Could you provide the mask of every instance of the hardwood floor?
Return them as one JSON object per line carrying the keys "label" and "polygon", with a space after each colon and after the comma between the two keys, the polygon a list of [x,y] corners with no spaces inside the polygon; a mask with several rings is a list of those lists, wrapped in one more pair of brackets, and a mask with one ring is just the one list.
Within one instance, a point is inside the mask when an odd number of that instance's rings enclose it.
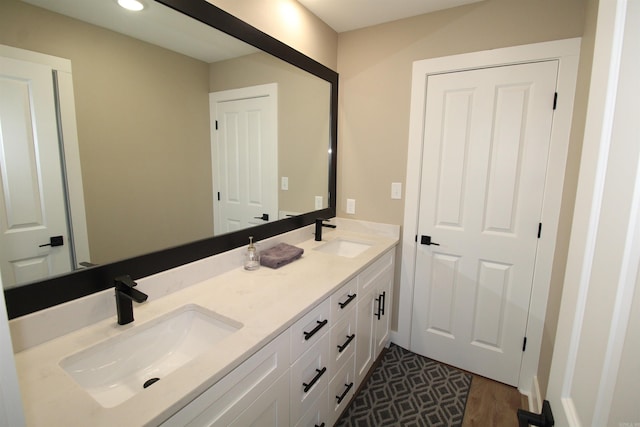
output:
{"label": "hardwood floor", "polygon": [[519,408],[528,409],[526,396],[520,394],[517,388],[493,381],[474,374],[465,410],[462,427],[518,427],[517,410]]}

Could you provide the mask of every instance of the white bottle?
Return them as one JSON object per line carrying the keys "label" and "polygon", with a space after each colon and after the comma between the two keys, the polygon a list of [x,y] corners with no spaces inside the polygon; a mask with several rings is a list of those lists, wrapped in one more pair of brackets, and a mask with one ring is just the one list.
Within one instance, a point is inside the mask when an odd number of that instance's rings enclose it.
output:
{"label": "white bottle", "polygon": [[253,243],[253,236],[249,237],[250,242],[249,246],[247,250],[245,262],[244,267],[245,269],[250,271],[258,269],[260,266],[260,259],[259,254],[256,248]]}

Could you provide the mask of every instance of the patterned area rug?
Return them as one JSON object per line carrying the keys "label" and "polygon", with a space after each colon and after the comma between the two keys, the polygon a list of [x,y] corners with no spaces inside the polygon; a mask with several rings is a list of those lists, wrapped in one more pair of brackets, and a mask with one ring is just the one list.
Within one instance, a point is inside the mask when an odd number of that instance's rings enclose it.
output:
{"label": "patterned area rug", "polygon": [[392,344],[379,365],[374,371],[335,426],[376,426],[461,426],[467,398],[472,378],[470,374],[410,352],[398,346]]}

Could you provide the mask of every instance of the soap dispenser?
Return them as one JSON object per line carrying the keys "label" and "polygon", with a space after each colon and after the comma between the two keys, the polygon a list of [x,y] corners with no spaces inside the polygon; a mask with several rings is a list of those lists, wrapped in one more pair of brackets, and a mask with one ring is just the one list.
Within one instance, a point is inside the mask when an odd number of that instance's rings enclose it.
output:
{"label": "soap dispenser", "polygon": [[253,243],[253,236],[249,237],[250,242],[249,247],[248,245],[244,267],[245,269],[250,271],[258,269],[260,266],[260,261],[259,254],[256,248]]}

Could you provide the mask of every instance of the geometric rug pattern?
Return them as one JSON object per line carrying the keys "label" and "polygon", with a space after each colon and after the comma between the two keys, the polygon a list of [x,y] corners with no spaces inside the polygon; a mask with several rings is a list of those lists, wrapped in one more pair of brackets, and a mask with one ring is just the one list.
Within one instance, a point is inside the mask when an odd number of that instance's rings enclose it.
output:
{"label": "geometric rug pattern", "polygon": [[381,362],[371,375],[335,426],[381,427],[386,426],[461,426],[467,398],[471,383],[472,375],[408,351],[393,344],[385,353]]}

